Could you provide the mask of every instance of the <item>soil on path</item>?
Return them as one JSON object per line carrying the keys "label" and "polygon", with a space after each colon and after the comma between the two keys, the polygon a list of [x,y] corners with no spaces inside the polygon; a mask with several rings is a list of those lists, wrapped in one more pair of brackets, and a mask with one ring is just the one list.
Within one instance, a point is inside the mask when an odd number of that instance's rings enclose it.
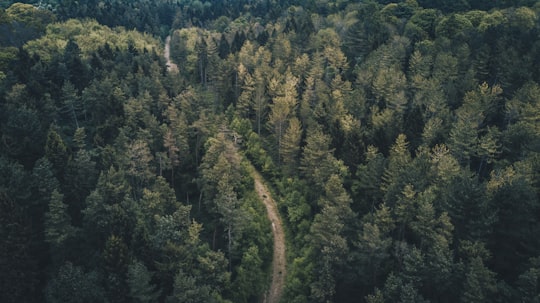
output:
{"label": "soil on path", "polygon": [[171,37],[169,36],[168,35],[165,42],[164,57],[166,59],[166,63],[167,69],[169,72],[178,72],[178,66],[170,60],[170,43]]}
{"label": "soil on path", "polygon": [[272,199],[268,188],[264,185],[262,177],[254,168],[252,174],[254,181],[256,191],[263,202],[267,210],[267,214],[271,224],[274,246],[273,251],[272,274],[272,279],[270,287],[267,294],[265,294],[264,303],[278,303],[284,290],[286,271],[286,255],[285,236],[280,215],[275,201]]}

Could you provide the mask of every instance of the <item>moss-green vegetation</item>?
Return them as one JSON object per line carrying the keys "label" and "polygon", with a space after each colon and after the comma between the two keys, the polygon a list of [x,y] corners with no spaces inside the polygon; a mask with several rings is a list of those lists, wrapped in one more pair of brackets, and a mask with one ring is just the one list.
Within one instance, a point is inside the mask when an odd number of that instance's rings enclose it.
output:
{"label": "moss-green vegetation", "polygon": [[[247,161],[257,167],[273,190],[288,233],[288,267],[283,302],[535,302],[538,298],[540,210],[540,5],[535,1],[158,1],[44,1],[32,5],[0,1],[0,88],[0,302],[261,302],[267,284],[272,252],[271,226],[256,194]],[[163,41],[171,35],[171,56],[179,71],[167,72]]]}

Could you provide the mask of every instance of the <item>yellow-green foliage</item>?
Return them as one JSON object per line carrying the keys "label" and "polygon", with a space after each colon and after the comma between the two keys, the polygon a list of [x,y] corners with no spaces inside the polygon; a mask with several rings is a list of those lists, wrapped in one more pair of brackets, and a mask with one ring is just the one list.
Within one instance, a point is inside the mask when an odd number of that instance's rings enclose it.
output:
{"label": "yellow-green foliage", "polygon": [[183,68],[190,73],[193,73],[196,69],[198,57],[196,51],[196,45],[199,38],[199,32],[197,28],[184,28],[174,31],[173,35],[181,42],[180,49],[181,56],[185,61],[183,65]]}
{"label": "yellow-green foliage", "polygon": [[48,61],[52,58],[53,54],[62,53],[69,39],[73,39],[78,45],[81,50],[82,57],[86,57],[99,48],[107,43],[113,48],[118,48],[122,50],[127,49],[131,42],[136,48],[141,51],[145,49],[150,50],[155,49],[160,53],[158,41],[150,35],[129,29],[129,31],[122,27],[110,28],[100,24],[93,20],[81,20],[71,19],[65,22],[50,24],[47,28],[45,35],[39,39],[30,41],[25,45],[25,49],[31,54],[37,53],[43,60]]}
{"label": "yellow-green foliage", "polygon": [[25,23],[29,23],[32,21],[34,13],[38,10],[33,6],[29,4],[17,3],[15,3],[6,10],[7,15],[12,18]]}
{"label": "yellow-green foliage", "polygon": [[0,47],[0,71],[5,71],[7,68],[10,61],[16,58],[17,52],[17,48],[13,47]]}
{"label": "yellow-green foliage", "polygon": [[5,16],[3,21],[15,21],[24,23],[28,26],[32,27],[41,31],[45,25],[53,21],[54,21],[55,17],[50,11],[46,10],[39,9],[29,4],[15,3],[5,10]]}

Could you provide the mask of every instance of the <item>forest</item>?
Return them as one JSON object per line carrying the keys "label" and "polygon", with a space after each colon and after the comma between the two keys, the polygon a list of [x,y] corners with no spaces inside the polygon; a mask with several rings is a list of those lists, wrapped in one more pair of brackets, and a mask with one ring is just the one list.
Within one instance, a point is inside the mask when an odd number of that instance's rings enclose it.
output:
{"label": "forest", "polygon": [[[84,0],[0,1],[0,302],[207,303],[315,303],[540,302],[540,0],[221,0]],[[278,271],[285,283],[277,296],[268,297],[274,276],[276,223],[285,233],[286,271]],[[274,199],[281,220],[270,217],[262,201]],[[168,50],[175,69],[164,55]]]}

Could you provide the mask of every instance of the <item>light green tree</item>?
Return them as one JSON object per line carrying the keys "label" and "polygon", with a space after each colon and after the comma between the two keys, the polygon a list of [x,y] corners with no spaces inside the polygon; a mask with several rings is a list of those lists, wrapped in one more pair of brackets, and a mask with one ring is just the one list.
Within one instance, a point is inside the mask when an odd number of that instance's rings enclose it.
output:
{"label": "light green tree", "polygon": [[299,120],[295,116],[289,120],[287,129],[284,134],[282,141],[282,160],[284,172],[285,170],[288,175],[294,175],[297,170],[299,164],[299,160],[300,152],[301,148],[302,126]]}

